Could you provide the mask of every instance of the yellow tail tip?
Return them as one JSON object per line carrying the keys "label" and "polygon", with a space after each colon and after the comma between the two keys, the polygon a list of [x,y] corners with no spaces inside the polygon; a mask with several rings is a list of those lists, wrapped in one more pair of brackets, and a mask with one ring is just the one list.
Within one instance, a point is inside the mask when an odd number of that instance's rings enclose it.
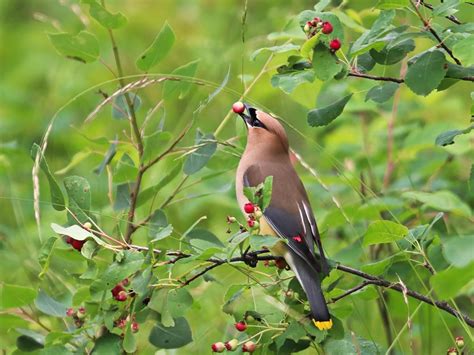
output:
{"label": "yellow tail tip", "polygon": [[320,330],[328,330],[332,328],[333,323],[331,319],[328,321],[317,321],[313,319],[313,322],[316,327]]}

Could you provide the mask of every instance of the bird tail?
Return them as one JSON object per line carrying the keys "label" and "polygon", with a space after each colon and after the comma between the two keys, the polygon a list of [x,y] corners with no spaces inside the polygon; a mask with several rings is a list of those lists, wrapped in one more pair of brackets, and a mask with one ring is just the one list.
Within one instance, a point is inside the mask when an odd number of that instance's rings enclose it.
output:
{"label": "bird tail", "polygon": [[310,306],[312,319],[315,326],[321,330],[326,330],[331,328],[333,324],[322,292],[320,279],[317,271],[298,255],[291,250],[288,250],[285,256],[285,259],[295,274],[307,297]]}

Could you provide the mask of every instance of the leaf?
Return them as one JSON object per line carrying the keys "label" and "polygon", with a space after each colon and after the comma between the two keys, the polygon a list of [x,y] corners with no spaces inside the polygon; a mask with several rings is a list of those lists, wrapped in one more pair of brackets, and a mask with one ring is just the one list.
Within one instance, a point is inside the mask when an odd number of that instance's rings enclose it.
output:
{"label": "leaf", "polygon": [[64,184],[68,197],[68,221],[70,224],[74,224],[78,222],[83,223],[89,221],[90,208],[91,200],[91,195],[89,182],[84,178],[80,176],[69,176],[64,179]]}
{"label": "leaf", "polygon": [[190,243],[190,245],[198,251],[203,251],[210,248],[224,248],[225,246],[214,234],[207,230],[199,228],[195,228],[197,229],[193,229],[185,235],[185,239]]}
{"label": "leaf", "polygon": [[463,130],[453,130],[447,131],[442,133],[436,137],[435,144],[441,146],[445,146],[450,145],[455,143],[453,139],[459,135],[467,134],[470,133],[473,128],[474,130],[474,125],[471,125],[471,126]]}
{"label": "leaf", "polygon": [[100,52],[98,39],[92,34],[85,31],[81,31],[76,35],[72,35],[68,33],[49,33],[48,35],[49,39],[59,54],[63,55],[67,58],[79,61],[85,63],[94,62],[99,56]]}
{"label": "leaf", "polygon": [[378,103],[382,103],[392,98],[399,86],[397,83],[392,82],[388,82],[373,87],[369,90],[365,98],[365,101],[371,100]]}
{"label": "leaf", "polygon": [[359,55],[363,53],[368,51],[373,48],[382,48],[386,44],[386,40],[384,37],[391,31],[390,24],[395,16],[395,10],[388,10],[386,11],[382,11],[372,26],[371,29],[363,33],[354,43],[351,48],[350,53],[353,56]]}
{"label": "leaf", "polygon": [[121,184],[117,186],[116,191],[116,197],[113,209],[117,211],[120,210],[124,210],[130,207],[130,195],[133,188],[134,190],[135,184],[136,183],[128,182],[127,183]]}
{"label": "leaf", "polygon": [[18,349],[19,350],[27,352],[32,352],[36,350],[44,348],[44,345],[33,338],[29,336],[23,335],[22,335],[18,337],[16,341],[16,345]]}
{"label": "leaf", "polygon": [[182,347],[189,343],[193,340],[191,330],[188,323],[186,319],[181,317],[174,320],[175,325],[172,327],[165,327],[161,324],[158,323],[151,331],[149,337],[149,342],[158,348],[165,349],[174,349]]}
{"label": "leaf", "polygon": [[99,24],[108,29],[117,29],[123,27],[127,22],[127,18],[121,13],[113,14],[108,11],[95,0],[82,0],[83,3],[90,5],[89,14],[90,12],[91,17],[95,19]]}
{"label": "leaf", "polygon": [[279,242],[284,242],[283,240],[274,236],[251,235],[249,239],[250,245],[253,251],[254,250],[260,250],[264,248],[269,249],[270,249],[276,244]]}
{"label": "leaf", "polygon": [[114,99],[112,106],[112,118],[120,120],[125,120],[129,119],[132,115],[127,102],[126,95],[128,95],[132,108],[135,113],[140,109],[142,102],[140,96],[134,93],[132,94],[127,93],[116,96]]}
{"label": "leaf", "polygon": [[30,155],[34,161],[39,153],[39,165],[41,169],[45,174],[47,178],[49,184],[51,200],[52,205],[55,210],[61,211],[65,209],[65,200],[62,192],[55,178],[52,174],[40,147],[38,144],[34,143],[31,150]]}
{"label": "leaf", "polygon": [[305,82],[313,82],[315,78],[315,74],[313,70],[302,70],[300,71],[295,71],[287,73],[277,74],[273,75],[271,79],[271,83],[273,87],[279,88],[287,94],[291,94],[297,86]]}
{"label": "leaf", "polygon": [[430,277],[430,283],[437,295],[441,299],[448,299],[458,295],[463,287],[470,282],[471,282],[474,277],[474,263],[472,263],[467,266],[463,268],[451,267],[438,273]]}
{"label": "leaf", "polygon": [[186,175],[190,175],[194,174],[203,168],[207,163],[217,149],[217,143],[213,134],[209,133],[204,135],[198,130],[196,131],[195,146],[200,146],[194,150],[191,154],[189,154],[184,164],[183,171]]}
{"label": "leaf", "polygon": [[336,74],[340,72],[342,68],[342,65],[339,61],[336,55],[330,51],[328,47],[321,43],[318,43],[314,49],[312,61],[313,68],[316,76],[319,80],[325,81],[333,78]]}
{"label": "leaf", "polygon": [[391,221],[383,220],[378,220],[380,221],[375,221],[370,224],[364,237],[363,245],[366,246],[384,243],[388,243],[403,239],[408,233],[408,228],[400,224]]}
{"label": "leaf", "polygon": [[117,137],[116,135],[115,139],[110,145],[100,165],[95,169],[94,168],[94,173],[100,175],[108,164],[111,162],[116,153],[117,141]]}
{"label": "leaf", "polygon": [[96,341],[92,350],[92,354],[97,355],[109,355],[120,354],[122,351],[121,343],[122,339],[120,336],[106,332],[106,333],[99,337]]}
{"label": "leaf", "polygon": [[349,94],[341,99],[327,106],[321,108],[317,108],[309,111],[307,116],[308,124],[313,127],[318,126],[326,126],[339,116],[343,111],[345,106],[351,98],[353,94]]}
{"label": "leaf", "polygon": [[137,203],[137,208],[152,198],[156,194],[164,187],[170,183],[180,172],[182,167],[182,165],[179,161],[157,184],[144,190],[140,193],[140,197]]}
{"label": "leaf", "polygon": [[144,152],[142,157],[142,161],[147,163],[156,157],[159,157],[161,153],[165,151],[167,147],[167,143],[171,140],[172,136],[171,132],[161,131],[157,132],[144,138]]}
{"label": "leaf", "polygon": [[438,87],[444,77],[445,77],[447,69],[445,56],[442,51],[436,50],[426,52],[419,56],[413,64],[409,65],[405,80],[406,84],[414,93],[425,96]]}
{"label": "leaf", "polygon": [[63,227],[57,224],[53,223],[52,222],[51,227],[57,234],[58,234],[66,236],[69,236],[77,240],[85,240],[88,238],[93,236],[93,234],[89,231],[83,228],[78,225],[74,225],[67,227]]}
{"label": "leaf", "polygon": [[54,247],[56,243],[59,239],[55,237],[51,237],[43,243],[39,252],[38,261],[42,267],[42,269],[39,275],[39,278],[42,278],[48,270],[50,261]]}
{"label": "leaf", "polygon": [[460,4],[460,0],[446,0],[439,5],[434,7],[433,12],[433,16],[447,16],[455,14],[458,10],[457,8]]}
{"label": "leaf", "polygon": [[126,329],[123,342],[122,345],[125,352],[130,353],[135,353],[137,349],[137,340],[134,333],[132,331],[132,322],[128,321],[126,325]]}
{"label": "leaf", "polygon": [[144,261],[144,257],[142,253],[131,250],[126,250],[123,254],[123,260],[119,261],[116,261],[107,267],[105,271],[101,274],[99,279],[95,280],[90,287],[91,293],[95,293],[102,291],[110,290],[118,283],[141,269],[141,267]]}
{"label": "leaf", "polygon": [[280,45],[278,46],[266,47],[258,49],[251,54],[250,59],[251,61],[255,60],[258,55],[264,52],[279,53],[284,53],[286,52],[299,50],[300,46],[293,44],[289,43],[285,43],[287,44]]}
{"label": "leaf", "polygon": [[454,237],[448,239],[443,245],[443,254],[447,261],[456,267],[461,268],[465,267],[471,263],[474,259],[474,235],[468,235],[464,236]]}
{"label": "leaf", "polygon": [[411,0],[379,0],[376,7],[383,10],[397,9],[402,8],[409,6],[409,1]]}
{"label": "leaf", "polygon": [[272,196],[273,182],[273,176],[267,176],[264,181],[263,184],[262,199],[262,203],[261,207],[263,212],[268,207],[271,201]]}
{"label": "leaf", "polygon": [[40,290],[34,302],[36,307],[42,312],[48,315],[55,317],[65,317],[66,313],[67,307],[63,304],[50,297],[44,290]]}
{"label": "leaf", "polygon": [[63,168],[59,170],[55,171],[55,174],[60,175],[66,174],[68,172],[77,165],[84,160],[89,157],[92,153],[92,152],[88,150],[86,151],[80,151],[74,155],[69,163]]}
{"label": "leaf", "polygon": [[155,65],[165,58],[168,53],[171,49],[174,43],[175,39],[175,35],[172,29],[166,21],[165,23],[149,48],[145,50],[145,51],[136,62],[137,68],[143,71],[148,71]]}
{"label": "leaf", "polygon": [[471,216],[471,211],[470,207],[466,204],[456,195],[449,191],[445,190],[434,192],[410,191],[402,193],[402,197],[408,199],[413,199],[418,201],[422,203],[427,207],[433,208],[438,211],[452,212],[458,214],[462,216],[469,217]]}
{"label": "leaf", "polygon": [[399,253],[384,259],[377,261],[373,263],[366,264],[361,266],[361,270],[367,273],[377,276],[384,274],[393,263],[406,259],[406,257],[403,253]]}
{"label": "leaf", "polygon": [[382,49],[380,52],[375,49],[371,49],[369,53],[372,58],[378,63],[384,65],[391,65],[397,63],[403,59],[407,54],[415,49],[415,43],[413,39],[407,39],[392,46],[389,44]]}
{"label": "leaf", "polygon": [[149,236],[154,236],[158,231],[167,226],[168,226],[168,221],[166,215],[164,211],[160,209],[156,209],[153,213],[148,224],[148,232]]}
{"label": "leaf", "polygon": [[180,99],[184,98],[190,90],[192,86],[192,82],[186,79],[194,78],[200,60],[195,60],[174,70],[171,74],[172,76],[176,76],[178,80],[168,80],[164,83],[163,92],[163,98],[166,100],[176,97]]}
{"label": "leaf", "polygon": [[37,291],[31,288],[26,287],[17,285],[13,285],[5,283],[1,285],[0,294],[0,308],[2,309],[15,308],[25,306],[33,303],[33,302],[37,296]]}
{"label": "leaf", "polygon": [[167,305],[168,310],[173,318],[176,318],[184,315],[187,310],[192,306],[193,302],[193,298],[189,292],[184,288],[177,288],[168,292]]}
{"label": "leaf", "polygon": [[456,64],[450,63],[448,61],[448,69],[446,74],[446,78],[451,78],[460,79],[466,77],[470,77],[474,76],[474,66],[467,67],[467,68]]}
{"label": "leaf", "polygon": [[152,240],[150,240],[150,243],[152,243],[163,239],[171,235],[173,231],[173,227],[171,224],[159,229],[154,235]]}
{"label": "leaf", "polygon": [[474,65],[474,35],[470,35],[470,36],[464,39],[459,41],[454,45],[452,49],[453,51],[453,55],[462,62],[463,66],[470,66]]}

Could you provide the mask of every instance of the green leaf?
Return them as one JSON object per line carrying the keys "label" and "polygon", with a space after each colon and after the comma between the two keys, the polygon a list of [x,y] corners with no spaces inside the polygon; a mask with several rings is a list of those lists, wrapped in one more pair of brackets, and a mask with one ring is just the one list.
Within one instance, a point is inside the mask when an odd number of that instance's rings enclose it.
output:
{"label": "green leaf", "polygon": [[470,36],[462,40],[457,42],[452,48],[454,56],[462,62],[463,66],[469,66],[474,65],[474,35],[470,35]]}
{"label": "green leaf", "polygon": [[116,189],[116,197],[113,209],[117,211],[120,210],[124,210],[130,207],[130,195],[132,190],[135,186],[135,182],[126,182],[126,183],[118,185]]}
{"label": "green leaf", "polygon": [[190,244],[194,248],[198,251],[203,251],[210,248],[224,248],[225,246],[214,234],[209,231],[204,229],[197,228],[192,230],[186,234],[185,238]]}
{"label": "green leaf", "polygon": [[56,180],[52,174],[50,170],[48,165],[39,145],[34,143],[31,150],[30,155],[34,161],[39,153],[39,165],[41,169],[45,174],[47,178],[49,184],[51,200],[52,205],[55,210],[61,211],[65,209],[65,200],[62,192]]}
{"label": "green leaf", "polygon": [[447,63],[448,65],[448,69],[446,74],[446,78],[451,78],[458,79],[466,77],[474,76],[474,66],[467,67],[460,66],[456,64],[451,63]]}
{"label": "green leaf", "polygon": [[121,13],[113,14],[108,11],[102,6],[94,0],[82,0],[83,3],[91,5],[89,10],[90,14],[99,24],[108,29],[117,29],[123,27],[127,22],[127,18]]}
{"label": "green leaf", "polygon": [[471,263],[474,259],[474,235],[467,235],[465,236],[453,237],[448,239],[443,246],[443,255],[445,256],[446,260],[456,267],[461,268],[465,267]]}
{"label": "green leaf", "polygon": [[26,287],[22,286],[7,284],[2,284],[0,290],[0,309],[16,308],[32,304],[37,296],[37,291],[31,288]]}
{"label": "green leaf", "polygon": [[325,81],[333,78],[336,74],[340,72],[342,68],[342,65],[335,54],[329,50],[330,49],[323,44],[319,42],[314,48],[312,63],[315,74],[318,79]]}
{"label": "green leaf", "polygon": [[168,310],[173,318],[182,317],[188,309],[192,306],[193,302],[193,298],[189,292],[184,288],[180,288],[176,289],[168,291],[167,306]]}
{"label": "green leaf", "polygon": [[391,82],[387,82],[373,87],[369,90],[365,98],[365,101],[371,100],[378,103],[382,103],[392,98],[399,86],[397,83]]}
{"label": "green leaf", "polygon": [[83,223],[89,221],[90,208],[91,200],[91,195],[89,182],[85,178],[78,176],[69,176],[64,179],[64,186],[65,186],[69,201],[68,206],[68,221],[70,224],[74,224],[78,222]]}
{"label": "green leaf", "polygon": [[29,336],[23,335],[22,335],[17,338],[16,343],[17,348],[22,351],[28,352],[32,352],[36,350],[44,348],[44,345],[33,338]]}
{"label": "green leaf", "polygon": [[344,108],[353,95],[349,94],[341,99],[327,106],[321,108],[317,108],[309,111],[307,116],[308,124],[313,127],[318,126],[326,126],[339,116],[343,112]]}
{"label": "green leaf", "polygon": [[[168,80],[164,83],[163,92],[163,98],[166,100],[171,99],[176,97],[180,99],[184,98],[190,90],[193,84],[191,81],[187,80],[187,78],[193,78],[195,75],[200,60],[195,60],[174,70],[170,75],[175,76],[179,79],[175,80]],[[183,79],[179,78],[183,77]]]}
{"label": "green leaf", "polygon": [[126,250],[121,261],[116,261],[107,267],[107,269],[101,274],[99,279],[95,280],[90,287],[91,293],[95,293],[102,291],[110,290],[119,282],[128,277],[134,273],[140,270],[142,265],[144,261],[144,257],[142,253],[130,250]]}
{"label": "green leaf", "polygon": [[144,151],[142,159],[143,162],[147,163],[156,157],[160,156],[161,153],[165,151],[167,147],[167,143],[171,140],[172,136],[170,132],[163,131],[159,131],[155,133],[144,138]]}
{"label": "green leaf", "polygon": [[182,166],[181,162],[179,162],[173,166],[169,172],[155,185],[144,190],[140,193],[140,197],[137,204],[138,208],[140,206],[149,200],[155,195],[164,187],[170,183],[181,171]]}
{"label": "green leaf", "polygon": [[76,35],[72,35],[68,33],[49,33],[48,35],[49,39],[59,54],[63,55],[67,58],[79,61],[85,63],[94,62],[99,56],[100,52],[98,39],[94,35],[83,30]]}
{"label": "green leaf", "polygon": [[55,237],[51,237],[43,243],[39,252],[38,260],[40,264],[42,267],[42,269],[39,275],[39,278],[42,278],[47,271],[49,267],[50,260],[53,252],[54,247],[56,243],[59,239]]}
{"label": "green leaf", "polygon": [[159,229],[154,235],[152,240],[150,240],[150,243],[152,243],[163,239],[171,235],[173,231],[173,227],[171,224]]}
{"label": "green leaf", "polygon": [[384,65],[391,65],[397,63],[403,59],[407,54],[415,49],[415,43],[413,39],[407,39],[392,46],[389,44],[382,49],[380,52],[375,49],[371,49],[369,53],[372,58],[378,63]]}
{"label": "green leaf", "polygon": [[376,276],[384,274],[393,263],[406,259],[406,257],[403,253],[399,253],[384,259],[377,261],[373,263],[366,264],[361,266],[361,270],[365,272]]}
{"label": "green leaf", "polygon": [[284,242],[283,240],[274,236],[251,235],[249,239],[249,241],[250,245],[253,250],[259,250],[264,249],[262,248],[270,249],[276,244],[279,242]]}
{"label": "green leaf", "polygon": [[164,211],[160,209],[156,209],[153,213],[148,224],[148,233],[150,237],[152,237],[163,228],[169,225],[166,215]]}
{"label": "green leaf", "polygon": [[277,74],[273,75],[271,79],[271,83],[273,87],[279,88],[287,94],[291,94],[297,86],[305,82],[313,82],[315,78],[315,74],[313,70],[302,70],[300,71],[295,71],[287,73]]}
{"label": "green leaf", "polygon": [[277,46],[267,47],[261,48],[253,52],[250,57],[250,60],[255,60],[258,55],[264,52],[279,53],[284,53],[286,52],[299,50],[300,46],[294,44],[288,43],[285,44]]}
{"label": "green leaf", "polygon": [[358,55],[368,51],[373,48],[380,49],[384,47],[387,41],[385,37],[391,30],[390,24],[395,16],[395,10],[387,10],[380,13],[377,19],[372,26],[371,29],[363,33],[354,43],[351,48],[350,52],[352,56]]}
{"label": "green leaf", "polygon": [[441,299],[448,299],[453,297],[459,294],[462,288],[472,281],[474,277],[474,262],[465,267],[461,268],[451,267],[438,273],[430,277],[430,283],[437,295]]}
{"label": "green leaf", "polygon": [[452,212],[459,215],[467,217],[471,217],[471,211],[470,207],[466,204],[456,195],[449,191],[445,190],[434,192],[410,191],[402,193],[402,197],[408,199],[413,199],[418,201],[422,203],[427,207],[433,208],[438,211]]}
{"label": "green leaf", "polygon": [[74,155],[71,159],[71,161],[63,168],[54,172],[58,175],[63,175],[67,173],[75,167],[80,163],[89,157],[92,153],[89,149],[85,151],[80,151],[75,154]]}
{"label": "green leaf", "polygon": [[127,93],[126,94],[122,94],[115,97],[113,101],[112,108],[112,116],[114,119],[125,120],[132,116],[129,108],[127,102],[126,95],[128,95],[132,108],[135,113],[140,109],[142,102],[140,96],[134,93],[131,94]]}
{"label": "green leaf", "polygon": [[447,16],[455,14],[458,10],[457,8],[459,5],[461,1],[459,0],[446,0],[439,5],[434,7],[433,12],[433,16]]}
{"label": "green leaf", "polygon": [[272,196],[273,180],[273,176],[267,176],[264,181],[263,183],[262,192],[262,202],[261,207],[262,211],[266,211],[265,210],[269,205],[271,201]]}
{"label": "green leaf", "polygon": [[404,238],[408,233],[408,228],[400,224],[391,221],[383,220],[378,220],[380,221],[375,221],[370,224],[364,237],[363,245],[365,246],[384,243],[388,243],[400,240]]}
{"label": "green leaf", "polygon": [[132,323],[130,320],[128,323],[127,321],[126,329],[123,342],[122,345],[124,350],[128,353],[135,353],[137,349],[137,340],[135,335],[132,331]]}
{"label": "green leaf", "polygon": [[383,10],[397,9],[402,8],[409,6],[409,1],[411,0],[379,0],[376,7]]}
{"label": "green leaf", "polygon": [[447,69],[445,56],[442,51],[436,50],[426,52],[419,56],[413,64],[409,65],[405,80],[406,84],[414,93],[425,96],[438,87],[444,77],[445,77]]}
{"label": "green leaf", "polygon": [[165,58],[168,53],[171,49],[174,43],[175,39],[175,35],[172,29],[166,21],[165,23],[149,48],[145,50],[145,51],[136,62],[137,68],[143,71],[148,71],[155,65]]}
{"label": "green leaf", "polygon": [[217,149],[217,143],[213,134],[209,133],[204,135],[198,129],[196,132],[195,145],[199,147],[194,150],[191,154],[189,154],[184,164],[183,171],[186,175],[190,175],[194,174],[203,168],[207,163]]}
{"label": "green leaf", "polygon": [[442,133],[436,137],[435,144],[441,146],[445,146],[450,145],[455,143],[454,138],[459,135],[466,134],[470,133],[473,128],[474,130],[474,125],[471,125],[471,126],[463,130],[453,130],[447,131]]}
{"label": "green leaf", "polygon": [[52,298],[42,290],[40,290],[34,302],[36,307],[42,312],[48,315],[55,317],[65,317],[67,308],[65,305],[59,302]]}
{"label": "green leaf", "polygon": [[117,164],[114,170],[113,179],[113,183],[122,183],[133,180],[136,176],[138,169],[135,164],[131,157],[127,153],[123,153],[121,160]]}
{"label": "green leaf", "polygon": [[149,338],[149,342],[153,345],[158,348],[165,349],[174,349],[182,347],[192,342],[192,333],[188,323],[186,319],[181,317],[174,320],[175,325],[171,327],[166,327],[159,323],[154,327],[150,333]]}
{"label": "green leaf", "polygon": [[120,354],[122,351],[121,343],[123,339],[119,336],[107,332],[97,339],[92,350],[92,355],[111,355]]}

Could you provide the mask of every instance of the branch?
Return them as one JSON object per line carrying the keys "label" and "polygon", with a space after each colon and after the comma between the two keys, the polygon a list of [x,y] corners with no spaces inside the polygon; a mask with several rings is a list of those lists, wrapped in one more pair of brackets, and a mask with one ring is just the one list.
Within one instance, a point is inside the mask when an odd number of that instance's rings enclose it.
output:
{"label": "branch", "polygon": [[[400,84],[405,82],[405,80],[401,78],[397,78],[380,76],[376,76],[360,73],[353,71],[348,73],[348,76],[356,77],[361,78],[377,81],[386,81],[390,82],[401,83]],[[465,76],[467,77],[462,77],[458,78],[454,77],[451,79],[456,79],[465,81],[469,81],[473,82],[474,80],[474,76]],[[450,78],[452,77],[446,76],[446,78]]]}
{"label": "branch", "polygon": [[462,63],[455,57],[453,53],[444,43],[442,39],[438,34],[431,26],[429,22],[423,17],[418,8],[417,5],[412,2],[411,3],[414,8],[417,15],[422,22],[425,27],[436,39],[439,43],[439,44],[458,65],[462,65]]}
{"label": "branch", "polygon": [[[447,15],[449,16],[445,16],[445,18],[456,24],[462,25],[462,22],[458,20],[456,16],[452,15]],[[420,3],[425,7],[431,10],[433,10],[433,6],[430,4],[426,3],[422,0],[420,0]]]}

